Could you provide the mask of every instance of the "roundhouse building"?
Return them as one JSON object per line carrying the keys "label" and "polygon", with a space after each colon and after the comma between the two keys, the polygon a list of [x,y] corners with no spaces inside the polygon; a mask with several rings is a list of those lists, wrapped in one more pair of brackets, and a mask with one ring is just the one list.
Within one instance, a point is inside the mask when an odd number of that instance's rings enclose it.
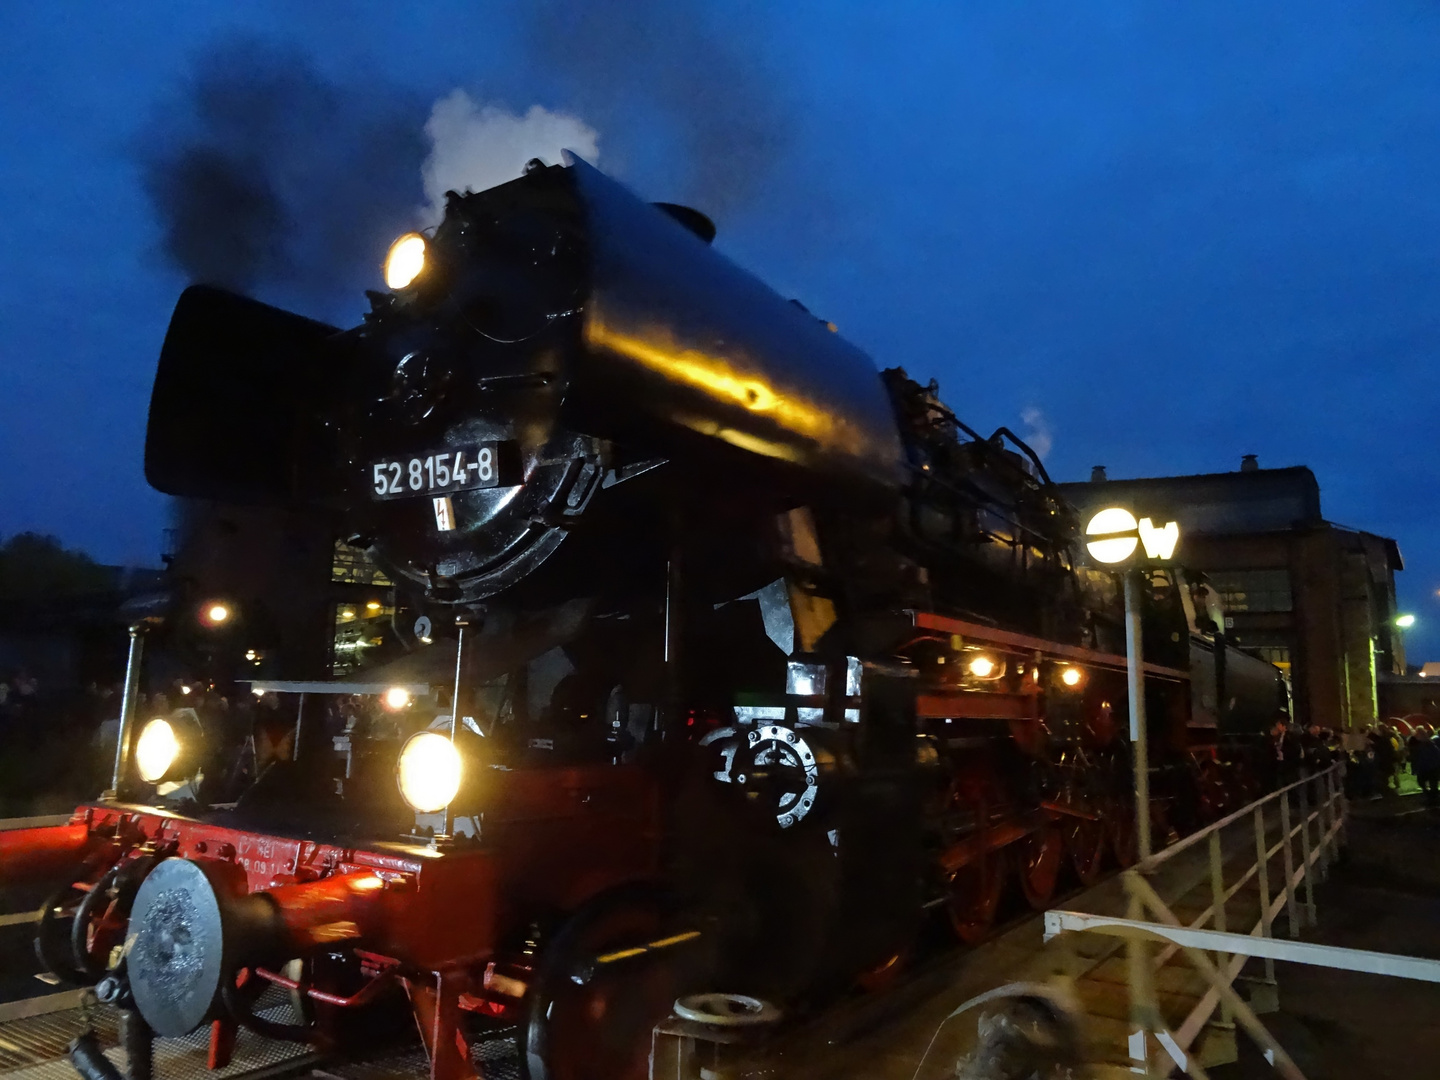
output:
{"label": "roundhouse building", "polygon": [[1132,479],[1109,479],[1103,466],[1093,470],[1091,482],[1060,485],[1083,519],[1107,505],[1122,505],[1140,514],[1178,522],[1181,529],[1180,563],[1203,574],[1222,597],[1227,633],[1235,644],[1253,651],[1290,673],[1297,721],[1341,729],[1362,727],[1380,717],[1377,692],[1381,676],[1406,672],[1402,633],[1396,626],[1394,574],[1404,566],[1395,540],[1333,524],[1323,518],[1317,479],[1308,467],[1262,469],[1250,454],[1235,472]]}

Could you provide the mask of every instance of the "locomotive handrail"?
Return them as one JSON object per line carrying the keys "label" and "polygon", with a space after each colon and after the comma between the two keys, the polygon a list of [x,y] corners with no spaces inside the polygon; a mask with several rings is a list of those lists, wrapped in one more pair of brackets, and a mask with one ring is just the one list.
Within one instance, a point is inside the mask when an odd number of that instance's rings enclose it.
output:
{"label": "locomotive handrail", "polygon": [[[1005,630],[934,613],[911,609],[909,613],[916,628],[933,630],[983,640],[989,643],[1045,653],[1098,666],[1123,670],[1127,669],[1127,658],[1121,655],[1104,653],[1082,647],[1062,644],[1018,632]],[[1147,674],[1180,681],[1190,682],[1190,672],[1146,661],[1143,668]]]}

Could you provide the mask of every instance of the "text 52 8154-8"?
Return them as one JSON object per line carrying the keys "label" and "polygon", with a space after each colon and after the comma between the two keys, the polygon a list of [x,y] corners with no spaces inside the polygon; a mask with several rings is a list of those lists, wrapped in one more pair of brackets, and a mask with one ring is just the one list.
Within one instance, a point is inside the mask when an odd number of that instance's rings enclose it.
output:
{"label": "text 52 8154-8", "polygon": [[374,462],[370,467],[370,481],[373,497],[378,500],[440,494],[499,486],[499,474],[496,444],[488,443],[479,445]]}

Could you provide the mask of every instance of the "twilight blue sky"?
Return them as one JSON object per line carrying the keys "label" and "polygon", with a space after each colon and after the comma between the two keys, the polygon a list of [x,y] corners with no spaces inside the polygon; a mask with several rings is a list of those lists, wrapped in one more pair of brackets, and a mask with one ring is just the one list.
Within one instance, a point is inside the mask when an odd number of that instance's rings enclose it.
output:
{"label": "twilight blue sky", "polygon": [[[360,113],[382,101],[422,123],[431,102],[456,88],[519,112],[536,103],[580,117],[600,132],[600,164],[651,198],[712,198],[727,253],[831,320],[882,363],[940,379],[946,398],[975,428],[1016,427],[1037,409],[1054,444],[1046,461],[1056,478],[1081,479],[1099,462],[1115,477],[1228,470],[1252,452],[1267,466],[1310,465],[1329,519],[1398,538],[1407,560],[1402,601],[1419,615],[1412,661],[1440,652],[1435,352],[1440,336],[1440,7],[1417,0],[1233,4],[1129,2],[803,3],[623,4],[559,0],[548,22],[520,16],[525,0],[502,3],[4,4],[0,14],[0,454],[0,532],[47,530],[107,561],[155,563],[166,509],[140,475],[148,380],[182,275],[166,263],[138,164],[182,126],[187,79],[237,38],[302,57]],[[259,295],[337,320],[356,315],[374,266],[356,266],[346,281],[261,282]],[[726,141],[754,115],[762,148],[735,155]],[[630,37],[593,48],[586,34],[621,23]],[[316,185],[341,165],[317,150]]]}

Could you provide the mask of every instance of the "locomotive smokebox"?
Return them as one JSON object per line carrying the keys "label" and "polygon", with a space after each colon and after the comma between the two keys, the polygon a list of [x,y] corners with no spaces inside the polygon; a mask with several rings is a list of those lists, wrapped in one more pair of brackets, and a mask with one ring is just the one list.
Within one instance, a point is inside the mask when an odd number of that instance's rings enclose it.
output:
{"label": "locomotive smokebox", "polygon": [[[475,601],[511,588],[566,548],[571,562],[612,567],[650,555],[675,500],[692,500],[711,523],[741,514],[757,518],[806,504],[887,505],[903,484],[903,450],[886,390],[869,358],[796,303],[786,300],[712,248],[694,223],[640,199],[581,160],[564,167],[535,167],[515,181],[478,194],[450,195],[444,220],[429,237],[404,238],[420,267],[389,293],[375,293],[364,325],[344,332],[220,290],[194,286],[183,295],[172,320],[155,381],[147,440],[146,477],[161,491],[224,501],[319,506],[334,509],[395,574],[440,600]],[[630,539],[601,552],[585,548],[588,521],[631,521]],[[664,465],[683,459],[683,478]]]}

